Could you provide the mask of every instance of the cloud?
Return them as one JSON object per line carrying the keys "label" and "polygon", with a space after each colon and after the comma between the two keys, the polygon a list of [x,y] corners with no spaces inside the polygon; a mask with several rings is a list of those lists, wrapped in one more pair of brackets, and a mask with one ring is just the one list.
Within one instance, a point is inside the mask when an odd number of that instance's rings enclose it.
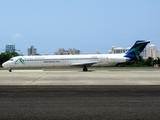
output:
{"label": "cloud", "polygon": [[18,33],[14,35],[13,38],[13,39],[17,39],[21,37],[21,35],[22,34]]}
{"label": "cloud", "polygon": [[12,39],[18,39],[22,36],[21,35],[20,33],[15,33],[17,34],[12,34],[10,35]]}

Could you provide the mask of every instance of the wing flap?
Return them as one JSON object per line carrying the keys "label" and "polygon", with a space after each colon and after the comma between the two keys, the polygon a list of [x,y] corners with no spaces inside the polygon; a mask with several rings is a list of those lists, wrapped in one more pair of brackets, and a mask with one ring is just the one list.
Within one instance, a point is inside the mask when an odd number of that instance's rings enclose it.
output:
{"label": "wing flap", "polygon": [[69,64],[72,66],[80,66],[87,65],[91,65],[102,62],[100,61],[94,61],[92,62],[85,62],[73,63]]}

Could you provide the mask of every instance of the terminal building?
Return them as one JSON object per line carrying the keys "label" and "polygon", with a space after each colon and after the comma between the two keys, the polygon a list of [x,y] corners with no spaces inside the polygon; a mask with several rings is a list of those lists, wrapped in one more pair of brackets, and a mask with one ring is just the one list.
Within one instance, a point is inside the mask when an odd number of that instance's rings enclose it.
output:
{"label": "terminal building", "polygon": [[5,48],[5,52],[15,52],[16,51],[15,46],[14,44],[7,44]]}
{"label": "terminal building", "polygon": [[[146,58],[151,57],[157,59],[155,58],[160,57],[160,51],[159,49],[158,51],[156,46],[152,44],[153,45],[150,45],[144,49],[142,53],[141,52],[141,56],[145,59],[148,59]],[[130,48],[131,47],[126,48],[116,47],[117,46],[112,46],[111,50],[108,51],[109,54],[118,54],[127,52]]]}
{"label": "terminal building", "polygon": [[62,48],[60,48],[56,53],[55,51],[54,55],[68,55],[73,54],[71,55],[80,54],[80,50],[76,50],[75,48],[71,49],[71,48],[67,50],[66,50]]}
{"label": "terminal building", "polygon": [[33,44],[29,49],[28,47],[28,55],[37,55],[37,50],[38,49],[34,48]]}

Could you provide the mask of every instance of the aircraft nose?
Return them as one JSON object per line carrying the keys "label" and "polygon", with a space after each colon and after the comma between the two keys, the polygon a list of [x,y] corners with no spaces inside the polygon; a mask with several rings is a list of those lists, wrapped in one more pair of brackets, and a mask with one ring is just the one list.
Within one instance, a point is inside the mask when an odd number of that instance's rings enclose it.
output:
{"label": "aircraft nose", "polygon": [[6,62],[1,65],[5,68],[7,68],[7,63]]}

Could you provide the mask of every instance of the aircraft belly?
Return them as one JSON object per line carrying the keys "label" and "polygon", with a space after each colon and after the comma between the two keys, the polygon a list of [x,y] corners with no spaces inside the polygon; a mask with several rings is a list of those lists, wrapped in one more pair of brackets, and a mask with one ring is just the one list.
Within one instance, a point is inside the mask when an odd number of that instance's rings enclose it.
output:
{"label": "aircraft belly", "polygon": [[100,63],[94,64],[91,66],[107,66],[105,67],[110,66],[114,66],[118,64],[114,62],[115,63],[106,62],[102,62]]}

